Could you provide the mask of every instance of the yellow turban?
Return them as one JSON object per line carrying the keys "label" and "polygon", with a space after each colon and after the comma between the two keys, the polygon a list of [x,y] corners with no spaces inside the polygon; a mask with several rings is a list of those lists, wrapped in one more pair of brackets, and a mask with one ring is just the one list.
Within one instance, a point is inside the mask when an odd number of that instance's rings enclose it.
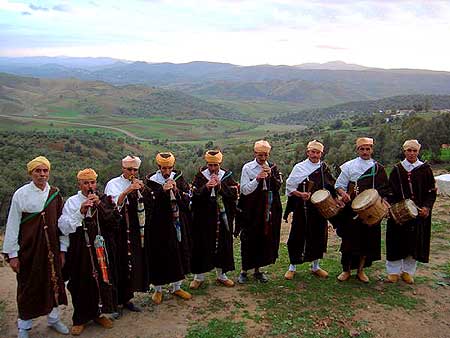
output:
{"label": "yellow turban", "polygon": [[39,156],[35,158],[27,163],[27,170],[28,174],[31,174],[34,169],[41,165],[45,165],[49,170],[51,169],[51,165],[49,161],[46,157],[42,156]]}
{"label": "yellow turban", "polygon": [[421,147],[421,144],[416,139],[412,139],[410,140],[406,140],[403,145],[403,150],[412,149],[417,149],[415,150],[419,151]]}
{"label": "yellow turban", "polygon": [[268,141],[262,140],[255,142],[254,147],[254,151],[257,152],[262,152],[269,153],[271,149],[271,146]]}
{"label": "yellow turban", "polygon": [[96,172],[93,169],[89,168],[85,168],[87,169],[80,170],[77,175],[77,179],[80,180],[96,180],[98,176]]}
{"label": "yellow turban", "polygon": [[361,137],[356,140],[356,146],[357,150],[360,146],[364,145],[368,145],[373,146],[374,142],[372,138],[365,137]]}
{"label": "yellow turban", "polygon": [[170,152],[164,152],[162,153],[158,153],[156,157],[156,161],[159,166],[164,167],[173,167],[175,163],[175,159],[174,155]]}
{"label": "yellow turban", "polygon": [[136,156],[131,156],[129,155],[122,159],[122,167],[125,168],[132,168],[139,169],[141,162],[140,158]]}
{"label": "yellow turban", "polygon": [[321,152],[325,151],[324,150],[324,145],[316,140],[312,140],[314,141],[310,141],[307,146],[307,150],[313,150],[311,149],[317,150]]}
{"label": "yellow turban", "polygon": [[208,150],[205,154],[204,158],[209,165],[209,163],[214,164],[218,164],[222,163],[223,156],[220,150]]}

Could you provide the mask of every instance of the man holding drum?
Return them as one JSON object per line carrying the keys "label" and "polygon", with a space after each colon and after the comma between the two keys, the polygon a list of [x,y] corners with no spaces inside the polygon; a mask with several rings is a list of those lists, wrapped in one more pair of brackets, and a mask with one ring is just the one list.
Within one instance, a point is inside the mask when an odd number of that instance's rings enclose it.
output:
{"label": "man holding drum", "polygon": [[[379,164],[372,158],[373,150],[373,139],[365,137],[356,139],[356,146],[358,157],[345,163],[341,167],[341,173],[336,182],[335,187],[337,191],[346,205],[340,215],[340,219],[337,225],[337,233],[342,239],[341,247],[340,249],[342,254],[341,261],[343,271],[338,277],[338,281],[347,281],[351,275],[351,269],[357,269],[357,278],[363,282],[368,283],[369,279],[362,269],[371,266],[372,262],[381,259],[381,237],[380,222],[384,215],[374,224],[369,225],[364,223],[362,219],[353,211],[350,202],[363,192],[370,189],[372,193],[376,194],[378,198],[387,196],[389,192],[389,185],[387,176],[383,166]],[[382,201],[383,204],[387,203]]]}
{"label": "man holding drum", "polygon": [[327,220],[311,202],[311,195],[320,190],[330,195],[332,201],[335,201],[331,196],[336,194],[334,188],[335,180],[326,164],[320,160],[324,149],[323,144],[315,140],[308,143],[306,153],[308,158],[301,162],[296,164],[293,169],[286,182],[286,194],[289,200],[288,204],[293,209],[287,210],[288,213],[293,210],[293,218],[288,241],[287,241],[290,263],[288,271],[284,275],[285,279],[292,280],[296,272],[296,268],[295,264],[301,264],[305,262],[312,262],[311,272],[319,277],[326,278],[329,273],[319,267],[319,259],[323,257],[323,253],[326,252],[328,235],[328,224]]}
{"label": "man holding drum", "polygon": [[386,237],[387,257],[386,267],[388,275],[388,281],[395,283],[400,277],[408,284],[414,283],[413,277],[417,266],[417,260],[426,264],[429,260],[431,225],[431,211],[436,198],[435,180],[430,165],[419,160],[418,156],[421,146],[417,140],[406,140],[403,145],[405,159],[396,165],[390,175],[389,180],[392,192],[391,203],[401,203],[408,200],[412,200],[418,209],[410,219],[401,224],[398,216],[396,221],[394,217],[388,220]]}

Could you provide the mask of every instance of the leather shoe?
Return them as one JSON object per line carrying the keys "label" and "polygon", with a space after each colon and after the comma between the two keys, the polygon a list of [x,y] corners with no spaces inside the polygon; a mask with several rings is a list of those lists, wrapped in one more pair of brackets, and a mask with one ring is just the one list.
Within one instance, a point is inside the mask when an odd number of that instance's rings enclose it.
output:
{"label": "leather shoe", "polygon": [[65,324],[60,320],[59,320],[55,323],[47,325],[52,329],[61,334],[67,335],[68,333],[69,335],[69,330]]}
{"label": "leather shoe", "polygon": [[83,325],[73,325],[70,331],[71,335],[76,336],[82,335],[81,334],[84,330],[85,326]]}
{"label": "leather shoe", "polygon": [[401,277],[404,282],[408,284],[414,284],[414,280],[412,276],[410,274],[406,272],[402,272]]}
{"label": "leather shoe", "polygon": [[285,273],[284,278],[287,280],[292,280],[294,277],[296,273],[296,271],[293,271],[289,270]]}
{"label": "leather shoe", "polygon": [[29,338],[28,330],[23,329],[19,329],[18,336],[18,338]]}
{"label": "leather shoe", "polygon": [[192,297],[193,296],[189,293],[181,289],[179,289],[175,291],[174,290],[173,294],[185,300],[190,300]]}
{"label": "leather shoe", "polygon": [[316,270],[311,270],[311,273],[321,278],[327,278],[328,276],[328,272],[320,268]]}
{"label": "leather shoe", "polygon": [[344,271],[336,278],[340,281],[343,282],[349,280],[351,275],[350,271]]}
{"label": "leather shoe", "polygon": [[399,279],[399,275],[395,274],[388,274],[387,279],[388,282],[393,283],[397,283]]}
{"label": "leather shoe", "polygon": [[262,272],[255,272],[253,275],[255,279],[262,283],[267,283],[269,280],[266,274]]}
{"label": "leather shoe", "polygon": [[152,300],[154,304],[158,305],[162,303],[163,297],[163,296],[162,292],[158,291],[155,291],[152,296]]}
{"label": "leather shoe", "polygon": [[190,282],[189,288],[195,290],[199,289],[200,287],[204,282],[204,281],[194,279],[191,283]]}
{"label": "leather shoe", "polygon": [[125,306],[129,311],[136,312],[142,312],[142,309],[134,304],[135,303],[129,302],[125,304]]}
{"label": "leather shoe", "polygon": [[247,272],[241,272],[238,278],[238,283],[241,284],[245,284],[248,280]]}
{"label": "leather shoe", "polygon": [[225,286],[226,287],[234,287],[235,283],[231,280],[227,278],[228,279],[221,279],[217,278],[217,282]]}
{"label": "leather shoe", "polygon": [[105,317],[101,316],[103,317],[98,317],[94,319],[94,322],[98,324],[104,328],[109,329],[111,329],[113,327],[113,323],[109,318]]}
{"label": "leather shoe", "polygon": [[369,283],[369,279],[368,277],[363,270],[362,270],[357,273],[357,279],[364,283]]}

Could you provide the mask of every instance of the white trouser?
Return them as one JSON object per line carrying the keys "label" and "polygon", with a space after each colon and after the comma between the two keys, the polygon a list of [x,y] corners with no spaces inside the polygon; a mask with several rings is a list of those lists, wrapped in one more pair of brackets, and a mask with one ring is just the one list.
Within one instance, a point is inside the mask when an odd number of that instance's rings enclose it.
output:
{"label": "white trouser", "polygon": [[400,260],[392,261],[386,261],[386,269],[388,274],[395,274],[399,275],[403,272],[406,272],[412,276],[415,274],[417,267],[417,261],[410,256]]}
{"label": "white trouser", "polygon": [[[320,260],[319,259],[312,261],[311,269],[312,271],[316,271],[320,269],[320,263],[319,265]],[[296,266],[292,264],[290,264],[289,267],[289,271],[296,271]]]}
{"label": "white trouser", "polygon": [[[172,292],[174,292],[180,289],[182,284],[183,280],[182,280],[175,282],[171,283],[172,288]],[[155,287],[155,291],[158,292],[162,292],[162,285],[156,285]]]}
{"label": "white trouser", "polygon": [[[223,280],[227,280],[228,278],[225,273],[223,273],[221,268],[216,268],[216,274],[218,279]],[[194,274],[194,280],[203,281],[205,280],[205,274],[203,273],[199,273],[201,274]]]}
{"label": "white trouser", "polygon": [[[51,312],[47,315],[47,320],[49,325],[50,325],[54,324],[60,320],[60,316],[58,307],[54,307]],[[32,319],[27,320],[23,320],[19,318],[18,321],[18,329],[25,330],[30,330],[32,327]]]}

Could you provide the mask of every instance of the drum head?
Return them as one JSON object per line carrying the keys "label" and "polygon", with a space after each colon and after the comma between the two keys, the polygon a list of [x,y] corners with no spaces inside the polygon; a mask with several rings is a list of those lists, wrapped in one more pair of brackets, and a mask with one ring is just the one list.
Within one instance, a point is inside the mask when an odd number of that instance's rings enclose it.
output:
{"label": "drum head", "polygon": [[351,206],[354,211],[364,209],[373,204],[379,197],[377,190],[373,189],[367,189],[361,193],[357,195],[357,196],[353,201]]}
{"label": "drum head", "polygon": [[315,204],[322,202],[327,199],[330,195],[330,192],[327,190],[322,189],[313,193],[311,197],[311,201],[314,205]]}
{"label": "drum head", "polygon": [[418,209],[416,205],[411,199],[406,199],[408,200],[405,200],[406,207],[407,207],[411,215],[415,216],[416,218],[418,215]]}

